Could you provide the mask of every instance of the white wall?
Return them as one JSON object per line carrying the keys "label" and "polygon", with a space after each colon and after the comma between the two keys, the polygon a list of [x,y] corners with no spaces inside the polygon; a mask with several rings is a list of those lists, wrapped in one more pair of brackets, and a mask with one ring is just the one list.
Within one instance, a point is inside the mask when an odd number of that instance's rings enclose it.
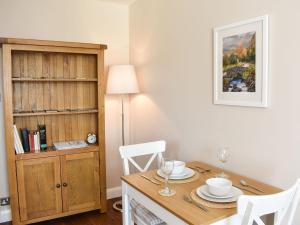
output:
{"label": "white wall", "polygon": [[[166,139],[168,144],[168,151],[173,155],[183,160],[202,160],[212,164],[219,165],[216,156],[217,147],[226,145],[230,147],[231,155],[227,168],[231,170],[282,188],[288,188],[300,175],[300,115],[299,87],[300,79],[299,73],[300,31],[296,24],[300,19],[299,9],[300,2],[296,0],[254,0],[250,1],[238,0],[228,0],[224,1],[214,0],[137,0],[130,8],[130,60],[136,65],[144,94],[133,98],[131,102],[131,142],[138,142],[157,139]],[[269,13],[270,19],[270,90],[271,104],[267,109],[259,108],[213,105],[213,28]]]}
{"label": "white wall", "polygon": [[[85,42],[107,44],[109,49],[105,52],[105,65],[128,63],[129,51],[128,6],[124,5],[112,4],[95,0],[46,0],[42,1],[38,0],[10,0],[8,1],[0,0],[0,37],[8,37],[27,38],[51,40]],[[121,140],[121,130],[120,126],[121,122],[119,97],[106,97],[106,138],[107,172],[107,185],[109,189],[120,185],[121,166],[121,162],[118,150]],[[8,190],[6,176],[5,156],[2,103],[0,101],[0,197],[8,196]],[[0,210],[0,223],[2,216],[1,212],[7,208],[1,207]],[[126,109],[128,112],[128,107],[126,103]],[[2,88],[2,82],[0,92]]]}

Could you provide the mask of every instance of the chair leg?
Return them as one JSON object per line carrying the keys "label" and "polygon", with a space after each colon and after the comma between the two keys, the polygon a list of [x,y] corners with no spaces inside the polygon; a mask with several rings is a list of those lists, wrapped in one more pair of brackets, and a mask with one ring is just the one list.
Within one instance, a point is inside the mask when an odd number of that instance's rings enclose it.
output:
{"label": "chair leg", "polygon": [[123,225],[134,225],[134,223],[131,217],[130,208],[130,202],[129,197],[127,191],[127,185],[126,183],[122,181],[122,204],[123,210],[122,214],[123,218]]}

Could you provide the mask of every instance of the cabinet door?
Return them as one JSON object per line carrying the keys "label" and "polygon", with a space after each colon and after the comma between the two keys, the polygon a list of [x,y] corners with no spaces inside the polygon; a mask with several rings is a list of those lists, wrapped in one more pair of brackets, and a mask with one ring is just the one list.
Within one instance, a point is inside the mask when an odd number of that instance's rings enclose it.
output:
{"label": "cabinet door", "polygon": [[90,152],[86,153],[67,155],[61,157],[62,175],[62,181],[63,185],[62,189],[63,197],[63,212],[85,209],[95,209],[100,207],[100,195],[99,172],[99,156],[98,152]]}
{"label": "cabinet door", "polygon": [[16,162],[17,169],[18,191],[19,195],[20,213],[21,219],[22,221],[56,214],[62,212],[61,184],[60,173],[60,162],[59,157],[48,157],[50,158],[45,158],[25,160],[21,160]]}

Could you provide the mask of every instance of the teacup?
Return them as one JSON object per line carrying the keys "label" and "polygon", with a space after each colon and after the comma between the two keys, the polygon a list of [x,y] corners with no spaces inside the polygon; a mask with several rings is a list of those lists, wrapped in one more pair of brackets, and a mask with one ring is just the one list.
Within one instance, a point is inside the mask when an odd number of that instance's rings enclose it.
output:
{"label": "teacup", "polygon": [[181,174],[184,170],[186,166],[185,162],[181,161],[174,161],[174,167],[172,172],[172,176],[173,175]]}
{"label": "teacup", "polygon": [[206,181],[206,185],[207,183],[209,193],[210,193],[213,195],[221,197],[221,196],[225,196],[230,193],[230,192],[232,188],[232,183],[230,180],[223,178],[211,178],[207,180]]}

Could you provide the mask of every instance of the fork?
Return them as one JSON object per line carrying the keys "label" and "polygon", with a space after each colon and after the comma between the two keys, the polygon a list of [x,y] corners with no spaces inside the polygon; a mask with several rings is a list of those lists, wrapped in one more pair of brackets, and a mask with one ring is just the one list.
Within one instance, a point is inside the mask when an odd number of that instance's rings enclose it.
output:
{"label": "fork", "polygon": [[241,190],[243,190],[256,195],[260,195],[261,194],[254,191],[247,189],[236,185],[232,185],[235,187]]}
{"label": "fork", "polygon": [[212,171],[211,170],[211,169],[202,168],[202,167],[195,165],[195,167],[202,170],[201,173],[208,172]]}
{"label": "fork", "polygon": [[140,177],[141,177],[153,183],[153,184],[160,185],[160,183],[155,180],[152,179],[144,175],[140,175]]}
{"label": "fork", "polygon": [[212,171],[209,169],[204,169],[200,167],[196,166],[189,166],[189,168],[193,169],[200,173],[204,173]]}
{"label": "fork", "polygon": [[208,209],[204,206],[201,204],[194,201],[190,196],[186,195],[185,194],[183,198],[184,200],[185,201],[189,203],[193,204],[199,208],[206,212],[208,212]]}

